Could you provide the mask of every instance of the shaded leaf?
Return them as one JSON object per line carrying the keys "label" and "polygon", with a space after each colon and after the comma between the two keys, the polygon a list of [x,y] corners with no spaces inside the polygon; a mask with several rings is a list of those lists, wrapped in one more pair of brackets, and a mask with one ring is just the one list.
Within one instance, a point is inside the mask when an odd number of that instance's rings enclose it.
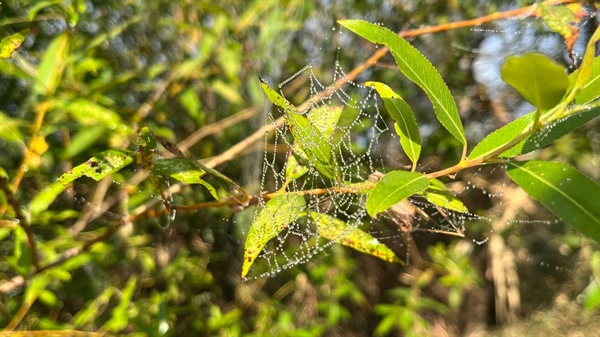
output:
{"label": "shaded leaf", "polygon": [[63,174],[58,180],[59,183],[66,185],[78,178],[84,175],[89,177],[97,181],[109,175],[119,171],[133,161],[134,152],[126,150],[107,150],[91,158],[84,163],[77,166],[70,171]]}
{"label": "shaded leaf", "polygon": [[585,53],[583,57],[579,68],[577,72],[577,75],[574,80],[574,89],[577,90],[582,87],[587,83],[589,78],[592,73],[593,68],[596,49],[596,44],[600,39],[600,27],[597,27],[593,35],[589,39],[587,44]]}
{"label": "shaded leaf", "polygon": [[512,56],[508,57],[502,68],[501,73],[502,78],[505,82],[513,87],[530,103],[540,110],[546,110],[551,108],[558,104],[562,99],[569,86],[569,81],[564,67],[563,67],[543,54],[531,53],[520,56]]}
{"label": "shaded leaf", "polygon": [[0,58],[10,58],[12,54],[22,43],[29,32],[29,28],[21,31],[8,36],[0,40]]}
{"label": "shaded leaf", "polygon": [[573,167],[562,163],[539,161],[518,162],[512,161],[507,163],[509,177],[525,191],[566,222],[575,227],[583,234],[600,243],[600,185]]}
{"label": "shaded leaf", "polygon": [[367,201],[367,213],[374,218],[377,214],[386,210],[395,204],[416,193],[424,191],[430,184],[429,180],[421,173],[402,171],[398,170],[387,173],[377,184],[370,194]]}
{"label": "shaded leaf", "polygon": [[216,189],[209,183],[201,178],[207,173],[200,169],[188,160],[180,158],[164,158],[155,160],[152,166],[152,170],[156,175],[165,176],[169,176],[177,180],[186,184],[199,184],[206,187],[215,199],[219,199]]}
{"label": "shaded leaf", "polygon": [[305,206],[305,201],[302,196],[290,194],[286,194],[274,198],[268,201],[265,206],[255,218],[249,230],[246,240],[244,252],[244,259],[241,274],[243,279],[247,274],[254,261],[258,256],[268,241],[276,236],[300,216]]}
{"label": "shaded leaf", "polygon": [[104,324],[104,328],[108,330],[108,331],[117,332],[125,328],[129,321],[128,308],[132,301],[133,294],[135,290],[137,281],[137,277],[132,275],[129,279],[125,287],[121,293],[120,300],[117,306],[112,310],[110,319]]}
{"label": "shaded leaf", "polygon": [[417,162],[419,158],[421,149],[421,143],[417,121],[411,108],[403,99],[388,86],[379,82],[366,82],[365,86],[374,88],[380,95],[390,115],[396,122],[395,129],[400,138],[400,142],[403,149],[406,154],[413,163]]}
{"label": "shaded leaf", "polygon": [[535,112],[531,112],[511,122],[496,130],[484,138],[481,142],[476,145],[469,155],[468,158],[472,160],[490,156],[492,154],[515,139],[515,138],[531,129],[533,127],[535,118]]}
{"label": "shaded leaf", "polygon": [[114,111],[86,99],[78,98],[66,105],[65,108],[75,120],[84,125],[96,125],[100,122],[111,129],[114,129],[121,125],[121,117]]}
{"label": "shaded leaf", "polygon": [[369,234],[341,220],[326,214],[311,211],[309,214],[317,226],[319,235],[329,240],[337,242],[361,252],[377,257],[385,261],[392,262],[403,263],[394,253],[390,248],[380,242],[375,238]]}
{"label": "shaded leaf", "polygon": [[[600,107],[585,110],[579,113],[575,113],[550,123],[510,149],[500,154],[499,157],[511,158],[517,155],[524,154],[541,148],[552,143],[561,137],[573,131],[596,117],[600,116]],[[578,107],[582,109],[586,107]]]}
{"label": "shaded leaf", "polygon": [[339,20],[338,23],[366,39],[374,43],[382,44],[389,48],[401,72],[409,79],[419,86],[427,95],[432,103],[437,118],[444,127],[457,139],[464,145],[467,143],[458,109],[450,91],[439,73],[427,59],[415,48],[406,41],[390,30],[362,20]]}

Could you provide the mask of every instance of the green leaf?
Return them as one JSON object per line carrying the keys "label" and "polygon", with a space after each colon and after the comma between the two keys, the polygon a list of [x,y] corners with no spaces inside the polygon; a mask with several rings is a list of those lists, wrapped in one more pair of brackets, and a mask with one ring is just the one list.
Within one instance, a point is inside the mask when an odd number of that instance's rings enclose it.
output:
{"label": "green leaf", "polygon": [[65,185],[84,175],[89,177],[97,181],[107,176],[119,171],[133,161],[134,152],[126,150],[107,150],[91,158],[84,163],[77,166],[70,171],[65,173],[58,178],[58,182]]}
{"label": "green leaf", "polygon": [[28,17],[30,21],[33,21],[38,12],[44,8],[52,6],[52,5],[61,3],[61,1],[59,0],[52,0],[48,1],[39,1],[29,8],[28,13]]}
{"label": "green leaf", "polygon": [[484,138],[481,142],[477,144],[468,156],[469,160],[473,160],[489,156],[504,146],[512,141],[517,137],[533,127],[535,118],[535,112],[531,112],[511,122],[496,130]]}
{"label": "green leaf", "polygon": [[[577,104],[585,104],[597,99],[600,97],[600,55],[599,57],[594,58],[591,66],[591,70],[588,78],[586,82],[581,86],[580,90],[575,99]],[[577,71],[571,74],[576,79],[579,72],[579,68]]]}
{"label": "green leaf", "polygon": [[402,171],[391,171],[383,176],[372,191],[367,200],[367,213],[374,218],[377,214],[386,210],[395,204],[403,200],[416,193],[424,191],[430,184],[429,180],[421,173]]}
{"label": "green leaf", "polygon": [[286,184],[294,180],[299,178],[308,172],[310,170],[306,166],[300,165],[296,158],[294,154],[290,154],[287,161],[286,166]]}
{"label": "green leaf", "polygon": [[61,154],[60,158],[64,160],[69,159],[80,153],[94,144],[95,144],[98,139],[103,136],[106,130],[106,126],[102,124],[98,124],[94,125],[81,127],[72,139],[69,147]]}
{"label": "green leaf", "polygon": [[305,206],[305,201],[303,197],[298,195],[286,194],[274,198],[268,201],[265,206],[255,218],[249,230],[246,240],[244,252],[244,259],[242,267],[241,277],[244,278],[247,274],[254,261],[258,256],[268,241],[275,237],[282,231],[292,222],[299,218]]}
{"label": "green leaf", "polygon": [[558,104],[562,99],[569,86],[569,81],[564,67],[563,67],[543,54],[531,53],[520,56],[512,56],[508,57],[502,68],[501,73],[502,78],[505,82],[513,87],[530,103],[540,110],[546,110],[551,108]]}
{"label": "green leaf", "polygon": [[343,221],[326,214],[311,211],[309,214],[317,226],[319,235],[329,240],[337,242],[361,252],[377,257],[385,261],[391,262],[402,263],[402,262],[389,247],[381,243],[375,238],[369,234]]}
{"label": "green leaf", "polygon": [[406,41],[390,30],[365,21],[357,20],[340,20],[338,23],[366,39],[374,43],[382,44],[389,48],[401,72],[409,79],[419,86],[427,95],[431,101],[437,118],[444,127],[457,139],[464,145],[467,143],[463,126],[461,122],[458,109],[450,91],[439,73],[427,59],[415,48]]}
{"label": "green leaf", "polygon": [[34,86],[34,92],[40,95],[49,95],[53,94],[58,84],[60,76],[64,68],[68,47],[69,36],[67,33],[63,33],[54,38],[47,49],[42,59],[37,71],[37,79]]}
{"label": "green leaf", "polygon": [[85,307],[76,313],[71,320],[72,324],[76,327],[82,327],[94,321],[97,317],[99,311],[107,306],[111,298],[115,291],[115,287],[108,287],[98,296],[94,299],[87,302]]}
{"label": "green leaf", "polygon": [[26,148],[26,145],[23,140],[24,138],[18,127],[24,124],[23,120],[10,117],[0,111],[0,137],[8,142],[12,142],[16,143],[20,145],[24,148]]}
{"label": "green leaf", "polygon": [[28,33],[29,33],[30,29],[26,29],[8,36],[0,40],[0,58],[9,58],[16,49],[21,45]]}
{"label": "green leaf", "polygon": [[600,243],[600,185],[571,166],[561,163],[537,161],[516,162],[512,161],[507,163],[509,176],[530,195],[566,222],[577,228],[582,233]]}
{"label": "green leaf", "polygon": [[311,110],[307,115],[309,122],[317,128],[322,134],[326,139],[330,139],[341,116],[343,111],[343,106],[331,106],[323,105],[323,106],[311,109]]}
{"label": "green leaf", "polygon": [[302,149],[310,162],[316,169],[327,177],[332,178],[339,175],[333,159],[331,146],[316,126],[310,123],[307,118],[297,113],[295,107],[284,98],[268,86],[265,82],[261,80],[261,87],[271,102],[283,109],[286,117],[286,122],[296,142]]}
{"label": "green leaf", "polygon": [[596,107],[591,109],[581,106],[573,108],[583,109],[587,109],[579,113],[570,114],[565,117],[550,123],[510,149],[500,154],[500,157],[511,158],[517,155],[524,154],[542,148],[547,145],[553,143],[554,141],[578,128],[584,124],[600,115],[600,107]]}
{"label": "green leaf", "polygon": [[541,10],[542,18],[550,30],[554,32],[558,33],[564,37],[565,39],[571,37],[573,34],[573,26],[571,26],[571,23],[576,21],[575,14],[568,7],[564,6],[554,6],[546,5],[543,3],[539,4]]}
{"label": "green leaf", "polygon": [[598,27],[594,33],[587,43],[586,50],[577,73],[577,75],[574,81],[574,90],[578,90],[584,86],[588,81],[589,78],[592,73],[592,70],[594,62],[596,48],[596,44],[600,39],[600,27]]}
{"label": "green leaf", "polygon": [[120,115],[114,111],[86,99],[78,98],[66,105],[65,108],[76,121],[83,125],[96,125],[100,123],[105,125],[109,128],[113,130],[122,125]]}
{"label": "green leaf", "polygon": [[188,160],[180,158],[174,158],[166,159],[165,158],[154,161],[152,168],[153,173],[162,176],[169,176],[177,180],[186,184],[199,184],[206,187],[215,199],[219,199],[216,189],[209,183],[202,179],[201,179],[206,173]]}
{"label": "green leaf", "polygon": [[423,193],[427,201],[435,205],[446,209],[463,213],[467,213],[468,209],[462,202],[462,201],[448,191],[446,189],[444,184],[440,181],[436,179],[432,179],[430,182],[430,185]]}
{"label": "green leaf", "polygon": [[59,195],[67,188],[68,184],[63,184],[59,182],[54,182],[43,190],[30,202],[29,207],[31,213],[35,216],[46,210],[52,202],[54,202],[58,195]]}
{"label": "green leaf", "polygon": [[400,142],[403,149],[406,154],[413,163],[417,162],[419,158],[421,149],[421,143],[418,126],[413,112],[409,105],[396,93],[388,85],[378,82],[366,82],[365,86],[374,88],[380,95],[390,115],[396,122],[395,129],[400,138]]}
{"label": "green leaf", "polygon": [[120,300],[118,305],[112,310],[110,319],[104,324],[104,328],[111,332],[115,333],[125,328],[129,321],[130,316],[127,311],[129,306],[132,302],[133,292],[135,291],[137,280],[137,276],[132,276],[128,281],[126,285],[121,294]]}

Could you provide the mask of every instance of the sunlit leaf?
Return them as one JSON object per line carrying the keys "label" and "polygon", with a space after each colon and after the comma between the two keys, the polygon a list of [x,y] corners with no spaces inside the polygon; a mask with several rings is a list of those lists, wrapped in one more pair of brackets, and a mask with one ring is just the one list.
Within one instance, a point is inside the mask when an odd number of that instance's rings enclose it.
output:
{"label": "sunlit leaf", "polygon": [[28,17],[30,21],[33,21],[38,12],[44,8],[52,6],[52,5],[61,3],[61,1],[59,0],[50,0],[46,1],[38,1],[29,8],[28,13]]}
{"label": "sunlit leaf", "polygon": [[98,104],[83,98],[78,98],[67,104],[65,108],[75,120],[84,125],[96,125],[99,123],[103,124],[109,128],[114,129],[121,125],[121,117],[114,111]]}
{"label": "sunlit leaf", "polygon": [[62,160],[69,159],[87,149],[98,141],[104,134],[106,130],[106,126],[102,124],[98,124],[94,125],[81,127],[72,139],[70,144],[68,148],[60,155]]}
{"label": "sunlit leaf", "polygon": [[44,54],[37,71],[37,79],[34,86],[34,90],[37,94],[42,95],[52,94],[55,90],[65,65],[68,51],[69,34],[63,33],[54,38]]}
{"label": "sunlit leaf", "polygon": [[341,220],[325,214],[311,211],[309,214],[317,226],[319,235],[329,240],[337,242],[361,252],[375,256],[385,261],[392,262],[403,263],[393,252],[390,248],[380,242],[375,238],[369,234]]}
{"label": "sunlit leaf", "polygon": [[566,117],[562,118],[550,123],[510,149],[500,154],[500,157],[511,158],[517,155],[523,154],[542,148],[547,145],[552,143],[561,137],[573,131],[596,117],[600,116],[600,107],[597,107],[590,109],[583,107],[577,107],[580,109],[587,109],[578,113],[570,114]]}
{"label": "sunlit leaf", "polygon": [[432,179],[430,182],[430,185],[423,193],[427,201],[428,201],[437,206],[450,210],[464,213],[468,212],[468,208],[463,204],[461,200],[447,190],[442,182],[436,179]]}
{"label": "sunlit leaf", "polygon": [[300,216],[305,206],[305,201],[302,196],[286,194],[274,198],[268,201],[265,206],[255,218],[250,228],[246,239],[241,276],[243,279],[247,274],[254,261],[258,256],[268,241],[276,236]]}
{"label": "sunlit leaf", "polygon": [[468,156],[469,160],[473,160],[489,156],[512,141],[517,137],[533,127],[533,125],[535,118],[535,113],[531,112],[511,122],[496,130],[484,138],[481,142],[477,144]]}
{"label": "sunlit leaf", "polygon": [[127,311],[129,307],[132,303],[131,301],[136,287],[137,279],[136,275],[129,278],[129,279],[125,287],[121,293],[119,304],[112,310],[110,319],[105,323],[103,327],[109,331],[113,332],[117,332],[125,328],[129,321],[130,316]]}
{"label": "sunlit leaf", "polygon": [[152,166],[152,170],[154,174],[162,176],[169,176],[181,182],[188,184],[199,184],[206,187],[215,199],[219,198],[216,189],[209,183],[201,178],[207,173],[200,169],[188,160],[180,158],[164,158],[155,160]]}
{"label": "sunlit leaf", "polygon": [[402,171],[398,170],[387,173],[377,184],[370,194],[367,201],[367,213],[374,218],[377,214],[386,210],[395,204],[416,193],[424,191],[430,184],[429,180],[421,173]]}
{"label": "sunlit leaf", "polygon": [[24,124],[23,121],[15,118],[12,118],[0,111],[0,138],[1,138],[8,142],[13,142],[18,144],[24,147],[26,146],[23,140],[24,139],[19,127]]}
{"label": "sunlit leaf", "polygon": [[501,74],[502,78],[505,82],[513,87],[530,103],[540,110],[546,110],[551,108],[558,104],[562,99],[569,86],[569,81],[564,67],[563,67],[543,54],[531,53],[520,56],[512,56],[508,57],[502,68]]}
{"label": "sunlit leaf", "polygon": [[0,40],[0,58],[9,58],[12,54],[22,43],[29,32],[29,28],[21,31],[8,36]]}
{"label": "sunlit leaf", "polygon": [[[600,55],[593,60],[590,73],[587,81],[585,81],[575,99],[577,104],[586,104],[595,100],[600,97]],[[570,75],[577,79],[579,71],[578,70]]]}
{"label": "sunlit leaf", "polygon": [[565,6],[552,6],[541,3],[539,5],[541,10],[542,18],[550,30],[554,32],[558,33],[564,37],[565,39],[571,37],[574,33],[573,29],[576,28],[570,24],[576,21],[575,13]]}
{"label": "sunlit leaf", "polygon": [[71,319],[71,323],[76,327],[82,327],[92,322],[97,318],[97,314],[100,308],[106,307],[117,288],[109,286],[105,289],[94,299],[87,302],[85,307],[78,311]]}
{"label": "sunlit leaf", "polygon": [[97,181],[109,175],[119,171],[133,161],[134,152],[126,150],[107,150],[91,158],[84,163],[77,166],[70,171],[63,174],[58,180],[59,183],[66,185],[78,178],[85,175]]}
{"label": "sunlit leaf", "polygon": [[600,192],[600,185],[576,169],[566,164],[553,162],[537,161],[516,162],[512,161],[507,163],[509,176],[525,191],[566,222],[575,227],[582,233],[600,243],[600,204],[599,200]]}
{"label": "sunlit leaf", "polygon": [[330,106],[324,105],[319,107],[311,109],[311,110],[307,115],[309,122],[317,128],[326,139],[330,139],[341,116],[343,111],[343,106]]}
{"label": "sunlit leaf", "polygon": [[409,105],[396,93],[388,86],[379,82],[366,82],[365,86],[374,88],[379,93],[391,117],[396,121],[395,125],[395,129],[400,138],[401,145],[406,154],[413,163],[417,162],[419,158],[421,149],[421,143],[418,126],[413,112]]}
{"label": "sunlit leaf", "polygon": [[[596,49],[596,44],[600,39],[600,27],[597,27],[593,35],[589,39],[587,44],[585,53],[581,61],[581,63],[576,76],[573,82],[574,89],[582,88],[588,81],[593,69],[594,65],[594,61]],[[595,83],[596,79],[592,79]]]}
{"label": "sunlit leaf", "polygon": [[286,165],[286,182],[290,182],[291,181],[299,178],[308,172],[309,170],[306,166],[300,165],[295,156],[295,155],[291,154],[293,155],[289,155]]}
{"label": "sunlit leaf", "polygon": [[332,178],[336,176],[337,172],[333,158],[331,146],[323,136],[317,127],[309,122],[307,118],[297,113],[295,107],[261,80],[261,87],[271,102],[283,109],[286,117],[286,122],[296,142],[302,149],[311,163],[316,169],[327,177]]}
{"label": "sunlit leaf", "polygon": [[467,143],[463,127],[457,106],[452,96],[450,91],[439,73],[427,59],[415,48],[406,41],[390,30],[365,21],[357,20],[340,20],[338,23],[366,39],[374,43],[382,44],[389,48],[401,72],[409,79],[419,86],[427,95],[432,103],[437,118],[444,127],[457,139],[464,145]]}

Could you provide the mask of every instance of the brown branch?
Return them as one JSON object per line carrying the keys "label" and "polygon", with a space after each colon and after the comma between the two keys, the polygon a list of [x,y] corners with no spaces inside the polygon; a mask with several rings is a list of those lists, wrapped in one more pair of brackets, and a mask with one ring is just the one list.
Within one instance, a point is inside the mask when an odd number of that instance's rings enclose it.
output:
{"label": "brown branch", "polygon": [[14,210],[16,218],[19,222],[19,224],[25,232],[27,237],[27,241],[29,248],[31,256],[31,260],[34,268],[33,273],[36,273],[40,268],[38,251],[36,245],[35,237],[33,232],[29,224],[28,218],[26,216],[22,211],[20,203],[16,199],[13,191],[9,185],[7,177],[0,177],[0,188],[4,193],[8,202]]}

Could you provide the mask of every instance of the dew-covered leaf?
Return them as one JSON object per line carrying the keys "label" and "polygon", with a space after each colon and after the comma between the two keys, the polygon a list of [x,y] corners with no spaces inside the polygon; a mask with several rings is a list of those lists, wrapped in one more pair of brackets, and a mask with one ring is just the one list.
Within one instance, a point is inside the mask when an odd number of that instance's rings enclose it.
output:
{"label": "dew-covered leaf", "polygon": [[374,218],[377,214],[386,210],[395,204],[412,195],[424,191],[430,184],[429,180],[421,173],[404,171],[399,170],[390,172],[383,176],[369,195],[367,202],[367,213]]}
{"label": "dew-covered leaf", "polygon": [[268,201],[265,206],[255,218],[248,232],[246,239],[241,276],[243,278],[247,275],[253,263],[260,253],[268,241],[272,239],[285,229],[289,224],[299,218],[305,206],[305,201],[302,196],[290,194],[286,194],[274,198]]}
{"label": "dew-covered leaf", "polygon": [[316,169],[327,177],[332,178],[338,175],[334,159],[332,155],[332,149],[330,144],[316,126],[311,123],[306,117],[296,112],[295,107],[261,80],[261,87],[271,102],[283,109],[285,114],[287,124],[296,142],[302,149],[311,163]]}
{"label": "dew-covered leaf", "polygon": [[467,143],[462,123],[460,119],[459,111],[450,91],[439,73],[427,59],[415,48],[409,43],[393,32],[386,28],[361,20],[340,20],[338,23],[373,43],[381,44],[388,47],[394,58],[400,71],[409,79],[419,86],[427,95],[432,103],[437,118],[444,127],[457,139],[464,145]]}
{"label": "dew-covered leaf", "polygon": [[391,249],[366,232],[355,227],[341,220],[326,214],[311,211],[309,214],[317,226],[319,235],[329,240],[337,242],[361,252],[377,257],[385,261],[392,262],[403,263],[394,253]]}
{"label": "dew-covered leaf", "polygon": [[500,154],[500,157],[511,158],[517,155],[524,154],[541,148],[552,143],[561,137],[573,131],[596,117],[600,116],[600,107],[596,107],[591,109],[587,109],[585,107],[575,107],[587,110],[581,112],[572,114],[548,124],[533,134],[510,149]]}
{"label": "dew-covered leaf", "polygon": [[562,99],[569,86],[569,82],[565,68],[560,65],[543,54],[531,53],[520,56],[512,56],[508,57],[502,68],[501,73],[502,78],[505,82],[513,87],[530,103],[540,110],[546,110],[551,108],[558,104]]}
{"label": "dew-covered leaf", "polygon": [[382,99],[390,115],[395,121],[395,129],[400,138],[400,142],[403,149],[406,154],[413,163],[417,162],[419,158],[421,149],[421,143],[417,121],[411,108],[405,101],[386,84],[378,82],[366,82],[365,86],[374,88],[378,93]]}
{"label": "dew-covered leaf", "polygon": [[509,176],[525,191],[566,222],[575,227],[582,233],[600,243],[600,185],[576,169],[566,164],[553,162],[537,161],[520,162],[512,161],[507,163]]}
{"label": "dew-covered leaf", "polygon": [[423,193],[427,201],[437,206],[450,210],[459,212],[464,213],[468,212],[468,208],[463,204],[461,200],[447,190],[442,182],[436,179],[432,179],[430,182],[430,185]]}
{"label": "dew-covered leaf", "polygon": [[63,174],[58,180],[59,183],[65,185],[84,175],[89,177],[97,181],[109,175],[119,171],[126,166],[133,162],[134,154],[132,151],[124,150],[116,150],[112,149],[103,152],[91,158],[84,163],[77,166],[70,171]]}
{"label": "dew-covered leaf", "polygon": [[29,28],[21,31],[8,36],[0,40],[0,58],[9,58],[12,54],[22,43],[29,32]]}
{"label": "dew-covered leaf", "polygon": [[[600,97],[600,55],[593,60],[590,74],[586,82],[582,86],[580,90],[575,99],[577,104],[586,104],[595,100]],[[571,74],[575,79],[579,71],[579,70]]]}
{"label": "dew-covered leaf", "polygon": [[531,112],[507,124],[496,130],[487,136],[479,143],[472,150],[468,157],[471,160],[473,160],[488,156],[492,154],[515,139],[515,138],[533,127],[535,116],[535,112]]}
{"label": "dew-covered leaf", "polygon": [[216,189],[209,183],[201,178],[207,173],[200,169],[188,160],[180,158],[161,158],[163,159],[158,159],[153,162],[152,169],[153,173],[160,176],[169,176],[177,180],[186,184],[199,184],[206,187],[215,199],[219,199]]}

